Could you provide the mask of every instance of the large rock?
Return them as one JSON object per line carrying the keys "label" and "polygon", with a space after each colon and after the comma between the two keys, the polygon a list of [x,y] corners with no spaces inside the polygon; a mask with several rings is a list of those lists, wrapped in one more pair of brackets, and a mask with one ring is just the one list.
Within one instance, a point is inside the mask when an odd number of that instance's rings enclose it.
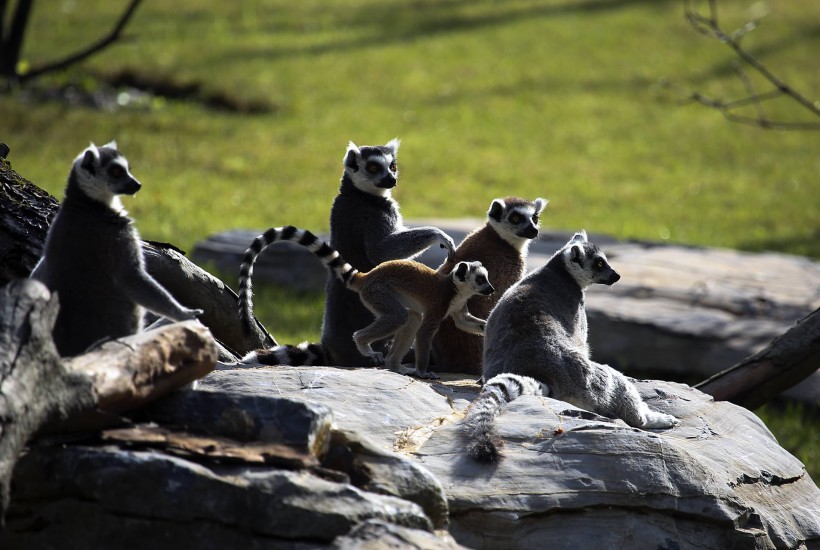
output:
{"label": "large rock", "polygon": [[430,522],[419,506],[408,501],[362,491],[348,484],[322,479],[306,471],[292,471],[245,465],[200,464],[154,451],[128,450],[110,446],[68,445],[61,449],[34,447],[18,464],[15,474],[14,501],[0,543],[3,548],[107,548],[130,549],[223,548],[322,547],[363,521],[376,519],[413,529],[431,530]]}
{"label": "large rock", "polygon": [[[600,245],[623,278],[613,287],[591,287],[587,303],[590,343],[597,360],[637,374],[651,373],[660,378],[697,382],[723,370],[758,351],[800,319],[820,306],[820,264],[806,258],[774,253],[752,253],[652,243],[620,242],[605,236],[591,234],[590,239]],[[325,270],[311,254],[299,246],[281,247],[277,244],[268,248],[258,259],[255,280],[318,290],[323,289]],[[241,257],[256,232],[234,232],[215,235],[195,247],[194,258],[216,262],[237,273]],[[540,238],[532,243],[527,263],[529,271],[542,266],[571,236],[570,232],[542,230]],[[412,222],[407,225],[434,225],[442,228],[458,242],[470,231],[483,223],[477,219],[446,220],[431,219]],[[820,371],[787,392],[786,396],[812,402],[820,401]],[[443,251],[434,246],[417,259],[436,268],[444,260]]]}
{"label": "large rock", "polygon": [[[433,529],[448,529],[456,543],[472,548],[533,548],[548,543],[557,548],[601,547],[656,548],[809,548],[820,544],[820,492],[801,463],[780,447],[762,423],[746,409],[713,399],[685,385],[665,382],[637,382],[650,407],[679,416],[682,425],[667,431],[642,431],[549,398],[523,397],[504,408],[497,422],[505,443],[503,460],[493,467],[479,464],[468,458],[458,422],[479,388],[474,380],[449,376],[433,384],[382,370],[320,367],[282,367],[231,369],[222,367],[202,379],[197,389],[166,398],[139,414],[142,424],[79,439],[42,441],[21,458],[14,473],[12,503],[0,541],[1,548],[122,547],[301,548],[455,547],[446,537],[432,538]],[[281,416],[294,414],[292,425]]]}
{"label": "large rock", "polygon": [[683,385],[664,382],[639,382],[639,390],[652,407],[682,418],[682,425],[666,432],[641,431],[548,398],[525,397],[513,403],[499,417],[500,434],[507,441],[502,462],[494,467],[481,466],[467,457],[457,421],[479,387],[470,381],[430,384],[381,370],[276,367],[213,372],[199,384],[207,391],[256,392],[265,387],[284,395],[322,403],[333,409],[338,428],[368,434],[375,444],[415,458],[442,483],[450,507],[450,532],[459,543],[472,548],[532,548],[547,542],[559,548],[588,547],[592,525],[600,547],[662,548],[798,548],[802,541],[820,545],[820,493],[800,462],[781,448],[763,424],[749,411],[725,402],[715,403],[709,396]]}

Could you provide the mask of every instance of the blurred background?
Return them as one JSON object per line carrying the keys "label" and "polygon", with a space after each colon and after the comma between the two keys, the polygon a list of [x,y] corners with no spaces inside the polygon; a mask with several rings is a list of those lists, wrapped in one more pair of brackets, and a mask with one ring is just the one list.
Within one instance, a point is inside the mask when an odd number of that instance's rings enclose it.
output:
{"label": "blurred background", "polygon": [[[401,137],[399,185],[394,193],[406,218],[483,217],[492,198],[514,194],[551,200],[542,222],[546,228],[589,231],[618,238],[784,252],[820,258],[820,99],[820,3],[812,0],[751,1],[719,0],[719,27],[806,100],[805,105],[778,92],[764,103],[742,99],[769,91],[773,86],[739,59],[737,51],[697,30],[685,13],[710,15],[710,3],[679,0],[415,1],[240,1],[15,0],[0,3],[3,37],[0,65],[4,77],[0,103],[0,140],[10,145],[13,168],[60,199],[72,160],[91,141],[101,145],[115,138],[144,187],[137,196],[123,201],[143,236],[191,250],[196,242],[221,230],[291,224],[325,232],[348,140],[371,145]],[[259,315],[281,342],[318,337],[323,297],[271,289],[260,292]],[[809,465],[819,462],[817,430],[805,430],[807,417],[817,427],[816,406],[759,411],[782,441]],[[37,74],[40,68],[88,47],[107,37],[126,14],[122,30],[104,49],[61,70]],[[21,5],[28,14],[21,41],[13,31]],[[234,288],[236,273],[219,274]],[[781,420],[793,427],[772,427]]]}

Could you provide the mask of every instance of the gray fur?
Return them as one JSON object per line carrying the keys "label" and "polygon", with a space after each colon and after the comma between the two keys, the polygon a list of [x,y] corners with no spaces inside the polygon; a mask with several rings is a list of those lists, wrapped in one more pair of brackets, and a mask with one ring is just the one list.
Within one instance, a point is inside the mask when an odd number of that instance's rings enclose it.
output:
{"label": "gray fur", "polygon": [[[343,161],[344,169],[338,194],[333,203],[330,215],[330,245],[336,250],[356,269],[367,273],[377,265],[389,260],[413,258],[437,243],[448,250],[448,256],[452,256],[455,246],[451,238],[438,228],[428,226],[410,229],[404,226],[397,202],[391,197],[390,190],[397,184],[398,171],[395,165],[399,144],[398,140],[393,140],[383,146],[358,146],[350,142]],[[348,290],[335,276],[329,275],[326,285],[326,297],[321,340],[326,360],[335,365],[363,367],[370,364],[369,359],[360,354],[353,341],[352,334],[373,322],[374,316],[361,302],[355,292]],[[381,170],[370,173],[367,163],[377,163]],[[295,361],[287,364],[302,364]]]}
{"label": "gray fur", "polygon": [[143,307],[159,315],[175,320],[193,319],[203,311],[183,307],[146,272],[139,237],[132,220],[122,208],[117,195],[136,193],[141,184],[130,174],[127,161],[113,142],[100,148],[92,145],[76,158],[70,173],[64,199],[49,229],[44,248],[44,254],[30,277],[42,282],[58,296],[60,307],[53,335],[61,356],[77,355],[98,342],[134,334],[142,329]]}
{"label": "gray fur", "polygon": [[499,450],[503,443],[496,432],[495,419],[504,405],[523,395],[547,395],[549,391],[548,387],[533,378],[509,373],[504,373],[493,377],[485,383],[480,394],[470,404],[461,425],[469,454],[474,459],[480,462],[490,463],[497,462],[501,456]]}
{"label": "gray fur", "polygon": [[577,234],[542,267],[526,276],[503,296],[488,318],[485,334],[484,379],[488,380],[501,373],[513,373],[532,377],[549,386],[552,397],[605,416],[621,418],[631,426],[646,428],[669,428],[679,421],[670,415],[649,410],[634,385],[621,373],[609,366],[591,361],[587,339],[587,321],[584,306],[584,289],[592,283],[612,285],[621,277],[610,266],[605,256],[596,245],[588,242],[585,231]]}

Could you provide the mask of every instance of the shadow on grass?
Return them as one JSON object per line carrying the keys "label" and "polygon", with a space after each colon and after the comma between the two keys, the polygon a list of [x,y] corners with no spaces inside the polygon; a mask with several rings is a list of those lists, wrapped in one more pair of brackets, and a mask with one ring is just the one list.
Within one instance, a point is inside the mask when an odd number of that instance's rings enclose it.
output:
{"label": "shadow on grass", "polygon": [[[531,6],[525,8],[507,7],[504,13],[461,14],[452,12],[455,6],[468,6],[474,3],[465,0],[446,2],[419,1],[393,6],[367,5],[361,8],[346,7],[344,12],[332,17],[341,27],[377,29],[374,33],[363,29],[353,38],[300,47],[243,48],[230,51],[219,57],[224,59],[260,57],[270,59],[356,50],[374,47],[383,47],[453,33],[469,31],[503,25],[512,22],[537,18],[618,10],[636,5],[659,5],[680,0],[603,0],[569,1],[555,4]],[[283,27],[271,25],[271,33],[280,32]],[[304,29],[293,29],[289,32],[304,32]]]}

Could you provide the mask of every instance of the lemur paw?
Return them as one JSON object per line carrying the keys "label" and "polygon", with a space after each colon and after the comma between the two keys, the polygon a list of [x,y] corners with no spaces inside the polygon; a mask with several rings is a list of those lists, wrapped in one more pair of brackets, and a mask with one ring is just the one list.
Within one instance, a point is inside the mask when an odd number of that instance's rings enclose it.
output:
{"label": "lemur paw", "polygon": [[679,424],[680,420],[673,416],[668,414],[652,411],[648,411],[646,415],[646,421],[642,427],[650,429],[660,429],[671,428]]}
{"label": "lemur paw", "polygon": [[200,316],[204,314],[204,310],[202,309],[187,309],[184,311],[186,315],[186,318],[190,320],[194,320],[198,318]]}
{"label": "lemur paw", "polygon": [[374,351],[369,354],[371,360],[376,367],[381,367],[385,365],[385,359],[383,353]]}
{"label": "lemur paw", "polygon": [[448,235],[442,232],[440,239],[440,247],[447,249],[448,253],[447,257],[450,261],[454,258],[455,252],[455,244],[452,238]]}

